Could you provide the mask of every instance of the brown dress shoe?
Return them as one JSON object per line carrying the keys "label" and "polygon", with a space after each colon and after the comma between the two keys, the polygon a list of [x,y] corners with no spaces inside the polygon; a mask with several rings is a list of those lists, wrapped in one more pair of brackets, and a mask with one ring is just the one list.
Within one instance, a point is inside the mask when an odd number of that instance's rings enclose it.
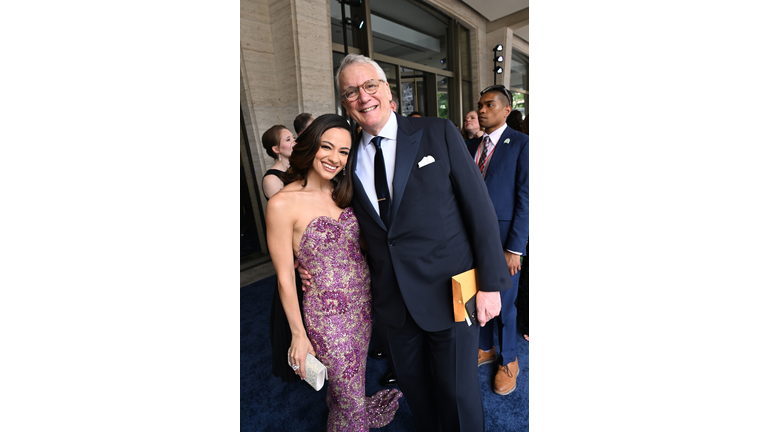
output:
{"label": "brown dress shoe", "polygon": [[496,357],[495,345],[489,352],[485,352],[481,349],[478,350],[478,366],[494,362],[497,356]]}
{"label": "brown dress shoe", "polygon": [[516,389],[516,379],[520,371],[518,362],[516,357],[515,361],[514,361],[504,365],[500,365],[498,370],[495,376],[493,390],[496,393],[500,395],[506,395],[512,392]]}

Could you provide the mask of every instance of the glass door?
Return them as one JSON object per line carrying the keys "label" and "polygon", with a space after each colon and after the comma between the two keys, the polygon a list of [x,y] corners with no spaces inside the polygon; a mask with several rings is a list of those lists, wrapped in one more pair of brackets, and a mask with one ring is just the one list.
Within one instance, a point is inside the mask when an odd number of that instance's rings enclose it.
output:
{"label": "glass door", "polygon": [[401,80],[402,90],[400,95],[400,99],[402,104],[402,115],[407,116],[415,112],[421,113],[422,115],[426,115],[425,74],[423,71],[416,70],[404,67],[401,67]]}

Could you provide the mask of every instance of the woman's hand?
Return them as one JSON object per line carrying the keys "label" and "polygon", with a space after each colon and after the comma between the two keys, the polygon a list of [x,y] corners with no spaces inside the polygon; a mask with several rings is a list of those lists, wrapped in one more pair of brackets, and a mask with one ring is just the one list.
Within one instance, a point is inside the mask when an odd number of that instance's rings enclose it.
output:
{"label": "woman's hand", "polygon": [[288,359],[292,368],[295,364],[299,368],[294,370],[301,378],[303,381],[306,377],[306,370],[305,368],[307,353],[317,356],[314,349],[306,334],[304,334],[292,337],[291,347],[289,348]]}

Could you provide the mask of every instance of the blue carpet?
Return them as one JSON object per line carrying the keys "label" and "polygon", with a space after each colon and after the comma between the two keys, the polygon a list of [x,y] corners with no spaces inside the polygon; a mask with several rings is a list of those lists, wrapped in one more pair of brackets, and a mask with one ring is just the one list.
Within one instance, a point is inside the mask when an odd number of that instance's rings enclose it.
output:
{"label": "blue carpet", "polygon": [[[271,348],[269,338],[269,319],[275,275],[241,288],[240,307],[241,331],[241,432],[269,431],[278,432],[325,431],[328,411],[325,401],[327,385],[317,392],[304,382],[286,384],[271,374]],[[508,396],[499,396],[492,392],[493,375],[498,364],[484,365],[478,369],[485,413],[486,431],[519,432],[528,431],[529,371],[528,354],[529,344],[518,334],[518,356],[521,372],[517,380],[517,389]],[[400,398],[400,408],[390,425],[375,430],[389,432],[412,432],[417,430],[405,398]],[[368,358],[366,370],[366,394],[371,395],[383,388],[377,383],[388,368],[387,361]],[[375,330],[370,345],[376,347],[380,346]]]}

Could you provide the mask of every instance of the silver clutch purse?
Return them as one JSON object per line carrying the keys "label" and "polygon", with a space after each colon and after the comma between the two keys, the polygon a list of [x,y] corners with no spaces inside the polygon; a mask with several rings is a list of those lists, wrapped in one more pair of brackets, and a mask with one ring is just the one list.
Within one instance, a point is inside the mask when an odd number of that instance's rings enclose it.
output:
{"label": "silver clutch purse", "polygon": [[[318,391],[322,388],[328,376],[327,369],[317,358],[310,353],[307,353],[307,357],[305,362],[306,382],[313,388]],[[289,365],[291,365],[290,358],[288,358]]]}

